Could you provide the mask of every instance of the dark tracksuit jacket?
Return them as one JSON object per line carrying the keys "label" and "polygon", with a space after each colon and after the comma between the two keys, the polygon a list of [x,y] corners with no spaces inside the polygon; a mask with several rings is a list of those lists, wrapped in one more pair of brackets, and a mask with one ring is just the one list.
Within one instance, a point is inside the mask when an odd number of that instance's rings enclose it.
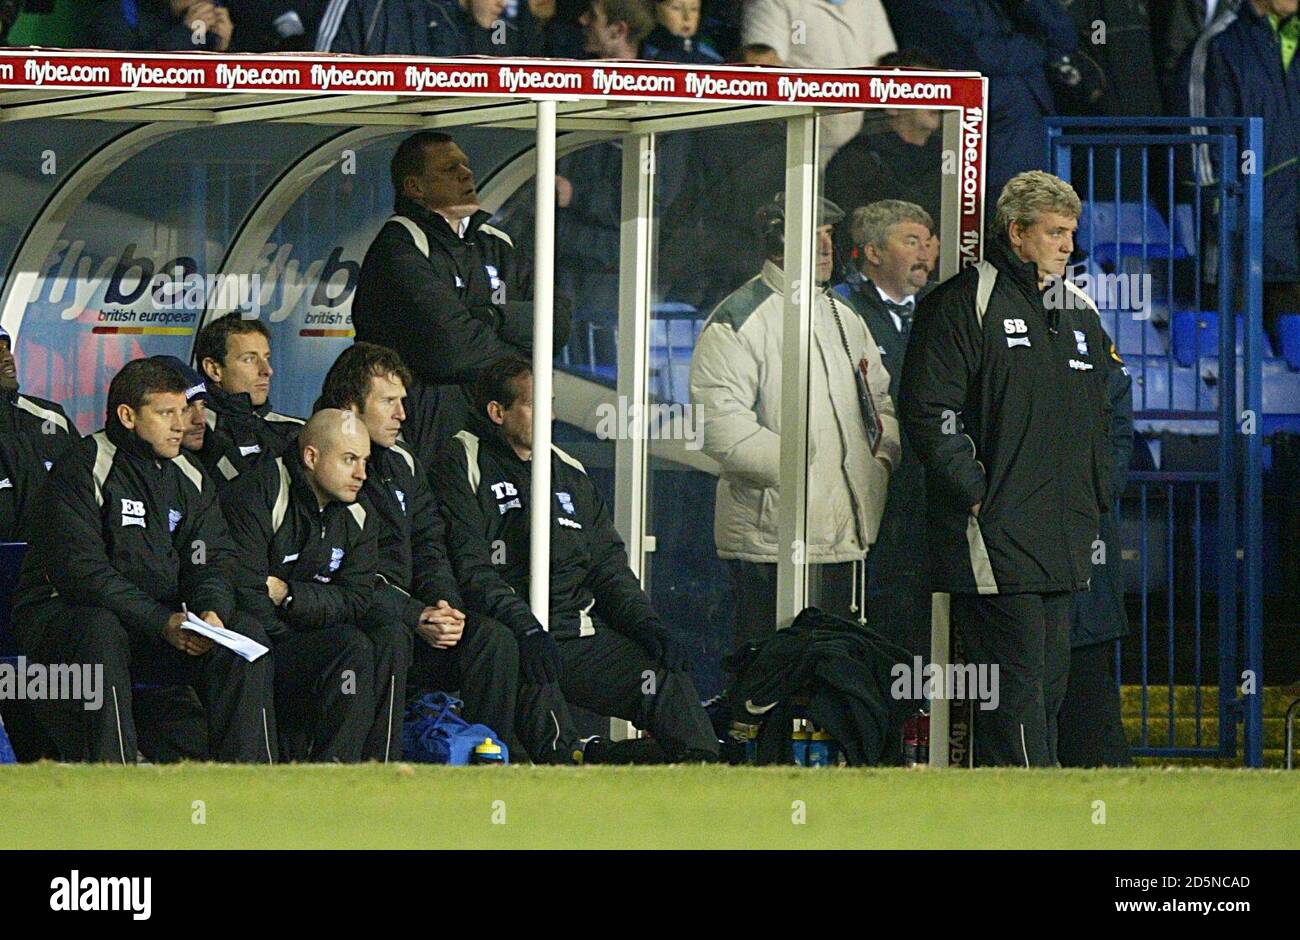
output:
{"label": "dark tracksuit jacket", "polygon": [[[631,721],[650,731],[669,755],[716,755],[718,744],[690,676],[661,668],[629,634],[657,624],[657,617],[632,570],[605,502],[579,462],[556,447],[552,452],[551,541],[549,632],[558,641],[563,676],[559,684],[521,686],[519,734],[533,760],[553,762],[577,737],[567,702]],[[434,486],[448,526],[448,544],[457,576],[470,607],[502,623],[520,637],[538,625],[529,605],[531,465],[518,457],[496,429],[476,419],[449,444],[434,470]],[[655,693],[646,694],[643,683],[648,670],[656,674]]]}
{"label": "dark tracksuit jacket", "polygon": [[445,599],[452,607],[463,610],[463,604],[447,552],[446,528],[429,485],[425,470],[401,443],[388,449],[373,443],[367,467],[367,478],[359,498],[378,532],[377,576],[371,612],[387,622],[397,622],[414,631],[424,608]]}
{"label": "dark tracksuit jacket", "polygon": [[[903,430],[925,468],[932,589],[960,594],[1070,593],[1086,589],[1091,572],[1091,549],[1110,498],[1110,407],[1107,389],[1109,369],[1120,367],[1098,317],[1091,309],[1048,309],[1037,287],[1036,266],[1018,260],[1001,237],[993,240],[987,257],[999,272],[982,324],[976,314],[977,270],[969,268],[936,288],[919,305],[903,369],[899,399]],[[978,518],[969,512],[976,503],[982,504]]]}
{"label": "dark tracksuit jacket", "polygon": [[45,434],[64,437],[64,444],[81,436],[59,403],[17,392],[0,395],[0,435],[19,433]]}
{"label": "dark tracksuit jacket", "polygon": [[[486,429],[485,422],[475,421],[445,451],[435,470],[435,486],[448,526],[448,543],[456,573],[470,606],[503,623],[519,636],[538,624],[529,606],[529,519],[531,464],[520,459],[495,429]],[[612,628],[622,633],[658,619],[633,572],[605,502],[579,462],[555,446],[552,456],[552,509],[549,631],[557,640],[592,635],[599,629]],[[493,544],[504,547],[504,559],[493,557]]]}
{"label": "dark tracksuit jacket", "polygon": [[[408,391],[404,436],[413,455],[426,467],[431,467],[440,448],[465,425],[468,408],[463,386],[473,380],[484,366],[511,354],[530,354],[533,318],[530,289],[509,236],[489,224],[490,213],[478,211],[470,219],[462,239],[444,219],[403,197],[397,198],[396,213],[414,223],[423,237],[420,244],[404,225],[391,219],[382,227],[364,257],[352,308],[357,340],[378,343],[398,352],[417,380]],[[567,342],[569,324],[567,306],[556,301],[555,349]]]}
{"label": "dark tracksuit jacket", "polygon": [[[384,674],[381,691],[377,665],[391,666],[397,644],[389,634],[375,638],[362,631],[375,590],[377,538],[363,505],[334,500],[320,508],[296,447],[243,475],[222,493],[222,502],[238,552],[236,580],[240,605],[262,622],[276,649],[276,696],[283,752],[291,758],[351,762],[365,757],[387,760],[393,740],[400,741],[401,708],[390,673]],[[288,584],[288,598],[277,608],[267,594],[266,577],[275,576]],[[345,688],[338,677],[349,669],[357,679],[353,688]]]}
{"label": "dark tracksuit jacket", "polygon": [[[295,449],[256,468],[223,493],[222,504],[237,551],[237,584],[240,604],[256,615],[274,641],[294,631],[310,631],[332,626],[361,624],[374,594],[377,543],[375,527],[365,525],[367,515],[362,505],[332,501],[320,509]],[[275,607],[266,591],[266,577],[277,577],[289,584],[290,605]]]}
{"label": "dark tracksuit jacket", "polygon": [[299,418],[273,412],[268,401],[255,409],[247,393],[232,395],[226,393],[209,380],[206,414],[207,430],[199,457],[208,473],[223,485],[256,466],[280,456],[296,438],[304,422]]}
{"label": "dark tracksuit jacket", "polygon": [[[107,657],[105,684],[112,687],[114,707],[93,712],[91,758],[135,760],[135,731],[130,708],[131,679],[147,660],[180,657],[160,638],[169,618],[186,604],[192,612],[215,611],[227,627],[264,641],[257,627],[236,620],[236,597],[230,574],[233,552],[212,481],[185,451],[169,461],[157,458],[151,447],[114,420],[106,429],[76,442],[55,463],[39,495],[42,524],[33,528],[31,544],[20,572],[14,612],[14,631],[20,646],[35,656],[55,656],[89,648]],[[177,660],[199,675],[194,683],[207,709],[213,759],[263,761],[271,758],[267,716],[270,688],[270,656],[248,663],[217,646],[200,658]],[[114,647],[110,630],[87,640],[81,633],[100,628],[87,607],[109,612],[125,632],[131,652]]]}
{"label": "dark tracksuit jacket", "polygon": [[73,439],[68,435],[24,434],[0,435],[0,540],[22,542],[27,540],[40,522],[43,510],[42,503],[37,497],[53,462]]}
{"label": "dark tracksuit jacket", "polygon": [[[155,458],[151,447],[115,421],[108,428],[75,443],[54,466],[40,495],[45,523],[36,530],[21,571],[15,606],[17,630],[26,631],[36,615],[53,602],[105,607],[114,612],[132,637],[141,641],[158,639],[169,618],[186,602],[195,613],[212,609],[225,621],[235,610],[233,587],[228,576],[231,546],[211,482],[186,452],[168,461]],[[207,563],[194,564],[191,543],[202,540]]]}

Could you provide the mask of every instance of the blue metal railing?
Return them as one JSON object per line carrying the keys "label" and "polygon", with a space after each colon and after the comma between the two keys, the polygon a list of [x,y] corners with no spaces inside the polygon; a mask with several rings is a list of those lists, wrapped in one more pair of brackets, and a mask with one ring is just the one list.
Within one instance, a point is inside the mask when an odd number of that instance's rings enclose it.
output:
{"label": "blue metal railing", "polygon": [[[1138,630],[1136,663],[1117,643],[1116,677],[1135,669],[1141,686],[1141,733],[1134,753],[1161,756],[1236,756],[1236,725],[1243,723],[1243,763],[1262,766],[1263,371],[1262,256],[1263,178],[1241,154],[1263,155],[1262,119],[1256,118],[1049,118],[1048,149],[1052,171],[1074,184],[1084,201],[1081,240],[1089,258],[1084,272],[1113,284],[1144,287],[1141,301],[1102,318],[1133,366],[1135,423],[1147,432],[1212,430],[1217,437],[1216,470],[1180,470],[1165,463],[1155,471],[1132,474],[1126,508],[1137,513],[1135,533],[1125,530],[1137,547]],[[1212,599],[1216,613],[1219,704],[1217,746],[1204,743],[1203,616]],[[1154,614],[1163,606],[1167,733],[1160,743],[1150,734]],[[1194,746],[1179,743],[1177,734],[1179,677],[1191,680]],[[1197,330],[1212,323],[1217,329],[1217,356],[1204,355]],[[1196,314],[1191,332],[1174,328],[1184,310]],[[1179,661],[1184,633],[1190,633],[1190,662]],[[1190,358],[1184,346],[1175,357],[1176,333],[1194,344]],[[1207,311],[1202,285],[1212,286],[1216,309]],[[1203,564],[1208,541],[1215,561],[1209,573]],[[1164,509],[1163,527],[1152,516],[1153,503]],[[1136,348],[1130,343],[1134,330],[1125,320],[1139,321]],[[1163,560],[1151,544],[1163,536]],[[1212,500],[1212,527],[1202,510]],[[1243,310],[1239,353],[1237,309]],[[1164,570],[1158,578],[1151,570],[1162,560]]]}

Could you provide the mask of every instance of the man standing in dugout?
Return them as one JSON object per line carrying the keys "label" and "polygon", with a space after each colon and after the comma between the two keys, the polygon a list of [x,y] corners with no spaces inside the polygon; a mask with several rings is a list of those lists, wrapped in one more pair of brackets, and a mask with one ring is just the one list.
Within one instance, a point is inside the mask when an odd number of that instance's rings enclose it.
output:
{"label": "man standing in dugout", "polygon": [[[401,142],[391,162],[391,177],[395,195],[394,213],[381,228],[366,253],[359,274],[352,310],[357,339],[396,349],[416,379],[410,387],[404,436],[413,455],[429,468],[441,448],[466,424],[468,404],[465,390],[483,367],[504,356],[531,352],[533,320],[530,284],[510,236],[488,223],[492,214],[482,210],[468,157],[449,134],[423,130]],[[568,304],[556,297],[554,345],[558,351],[567,343],[569,327]]]}
{"label": "man standing in dugout", "polygon": [[1121,368],[1090,299],[1064,277],[1082,206],[1069,184],[1043,171],[1027,171],[1011,179],[1000,194],[986,260],[948,280],[921,302],[904,364],[900,400],[904,432],[926,468],[928,533],[933,589],[952,593],[951,619],[964,644],[966,663],[999,667],[1000,705],[991,711],[976,710],[973,745],[976,764],[1039,767],[1057,764],[1057,716],[1066,691],[1070,657],[1070,615],[1074,592],[1088,589],[1093,546],[1109,501],[1110,428],[1109,371]]}

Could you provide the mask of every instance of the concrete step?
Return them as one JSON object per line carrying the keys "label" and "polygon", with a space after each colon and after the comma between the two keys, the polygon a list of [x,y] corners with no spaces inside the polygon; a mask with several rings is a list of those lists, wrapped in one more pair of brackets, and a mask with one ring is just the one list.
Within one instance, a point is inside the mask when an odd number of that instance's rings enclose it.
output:
{"label": "concrete step", "polygon": [[[1197,743],[1196,737],[1197,723],[1194,717],[1175,717],[1173,724],[1175,747],[1218,746],[1219,724],[1217,718],[1205,718],[1200,722],[1201,742]],[[1263,722],[1263,746],[1267,749],[1271,748],[1282,749],[1285,739],[1285,721],[1279,717],[1266,717]],[[1164,715],[1149,717],[1147,725],[1147,747],[1168,747],[1169,722]],[[1123,719],[1128,742],[1133,746],[1141,746],[1142,723],[1140,717],[1128,716]],[[1238,726],[1238,747],[1241,743],[1241,730]],[[1297,734],[1300,738],[1300,720],[1297,720]]]}
{"label": "concrete step", "polygon": [[[1264,686],[1263,712],[1266,717],[1284,717],[1287,707],[1300,696],[1300,685],[1283,686]],[[1173,688],[1174,713],[1176,717],[1187,717],[1196,715],[1196,687],[1188,685],[1178,685]],[[1141,687],[1137,685],[1126,685],[1121,688],[1121,707],[1125,718],[1140,716],[1142,704]],[[1149,715],[1167,715],[1169,702],[1169,687],[1165,685],[1153,685],[1148,688],[1147,706]],[[1217,717],[1219,697],[1217,686],[1202,686],[1200,691],[1201,715]]]}

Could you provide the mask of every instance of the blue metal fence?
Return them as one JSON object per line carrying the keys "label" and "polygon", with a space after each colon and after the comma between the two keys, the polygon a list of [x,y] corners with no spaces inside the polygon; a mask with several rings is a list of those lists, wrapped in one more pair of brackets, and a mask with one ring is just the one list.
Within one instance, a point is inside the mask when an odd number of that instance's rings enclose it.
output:
{"label": "blue metal fence", "polygon": [[[1088,256],[1076,277],[1088,276],[1106,327],[1133,374],[1135,421],[1153,468],[1131,473],[1129,489],[1116,508],[1126,580],[1139,619],[1129,638],[1117,644],[1116,679],[1141,684],[1141,733],[1134,754],[1170,757],[1237,757],[1237,723],[1243,724],[1243,763],[1262,766],[1262,664],[1263,594],[1262,451],[1265,429],[1300,425],[1300,363],[1284,362],[1268,371],[1270,415],[1263,414],[1266,347],[1262,311],[1262,119],[1255,118],[1056,118],[1049,120],[1049,159],[1053,172],[1074,184],[1084,201],[1078,243]],[[1218,734],[1205,732],[1207,623],[1215,623]],[[1198,439],[1214,445],[1212,467],[1179,459]],[[1191,740],[1179,740],[1180,688],[1190,687]],[[1162,717],[1165,733],[1153,733],[1154,719]]]}

